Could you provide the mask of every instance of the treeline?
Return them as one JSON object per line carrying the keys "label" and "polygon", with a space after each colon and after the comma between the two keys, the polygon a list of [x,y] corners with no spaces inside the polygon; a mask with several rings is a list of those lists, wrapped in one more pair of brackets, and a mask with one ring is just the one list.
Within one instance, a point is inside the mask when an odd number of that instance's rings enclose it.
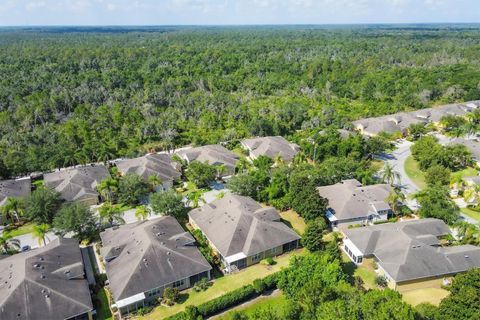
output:
{"label": "treeline", "polygon": [[305,27],[267,28],[222,28],[154,30],[113,32],[63,32],[2,30],[0,44],[0,177],[4,177],[94,161],[102,161],[191,143],[205,144],[257,135],[291,135],[299,129],[348,126],[349,120],[427,106],[439,103],[480,99],[479,80],[480,29],[362,28],[318,29]]}

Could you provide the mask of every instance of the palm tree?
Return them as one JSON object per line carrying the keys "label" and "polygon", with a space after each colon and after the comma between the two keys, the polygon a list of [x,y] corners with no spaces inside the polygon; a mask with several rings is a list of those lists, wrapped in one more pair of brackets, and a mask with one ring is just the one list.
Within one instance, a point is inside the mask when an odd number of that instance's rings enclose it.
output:
{"label": "palm tree", "polygon": [[395,166],[390,164],[391,163],[386,162],[380,174],[383,181],[388,183],[391,185],[393,185],[394,184],[396,180],[400,180],[400,174],[394,170]]}
{"label": "palm tree", "polygon": [[107,223],[112,227],[115,222],[120,224],[124,224],[126,222],[123,218],[123,213],[120,209],[118,205],[113,205],[113,204],[109,202],[105,202],[99,209],[100,221],[103,223],[109,222]]}
{"label": "palm tree", "polygon": [[1,209],[3,215],[12,222],[18,221],[20,216],[23,214],[23,210],[21,201],[18,199],[9,197],[6,202],[4,206]]}
{"label": "palm tree", "polygon": [[304,152],[300,152],[294,157],[293,162],[296,166],[297,165],[303,164],[308,162],[307,157]]}
{"label": "palm tree", "polygon": [[151,212],[150,208],[144,205],[137,207],[136,211],[135,212],[135,216],[139,221],[144,220],[145,220],[150,216]]}
{"label": "palm tree", "polygon": [[40,246],[41,244],[42,246],[42,241],[44,246],[46,245],[46,239],[48,239],[47,234],[50,229],[50,226],[47,224],[40,224],[42,225],[37,225],[33,227],[33,237],[37,239]]}
{"label": "palm tree", "polygon": [[200,202],[205,203],[207,203],[206,202],[203,197],[203,191],[199,189],[195,189],[197,190],[191,190],[186,196],[190,203],[193,208],[195,208],[199,207]]}
{"label": "palm tree", "polygon": [[241,173],[245,173],[251,166],[251,164],[245,157],[241,157],[238,161],[236,165],[237,172]]}
{"label": "palm tree", "polygon": [[0,246],[5,254],[12,250],[19,250],[20,248],[20,241],[17,239],[13,239],[13,236],[6,232],[4,232],[4,233],[0,235]]}
{"label": "palm tree", "polygon": [[155,191],[156,187],[162,184],[162,180],[156,175],[150,175],[148,178],[148,180],[149,186],[152,192]]}
{"label": "palm tree", "polygon": [[224,164],[220,164],[222,165],[217,165],[216,168],[216,173],[217,179],[220,179],[226,171],[226,168]]}
{"label": "palm tree", "polygon": [[393,212],[397,215],[399,214],[402,204],[405,200],[406,198],[404,194],[399,187],[395,187],[390,193],[387,199],[387,200],[391,207]]}
{"label": "palm tree", "polygon": [[118,191],[118,181],[113,178],[109,177],[104,179],[97,185],[97,189],[104,199],[109,202],[113,202],[114,198],[114,194]]}
{"label": "palm tree", "polygon": [[274,164],[276,167],[280,167],[284,165],[285,163],[285,162],[280,154],[277,154],[274,158]]}

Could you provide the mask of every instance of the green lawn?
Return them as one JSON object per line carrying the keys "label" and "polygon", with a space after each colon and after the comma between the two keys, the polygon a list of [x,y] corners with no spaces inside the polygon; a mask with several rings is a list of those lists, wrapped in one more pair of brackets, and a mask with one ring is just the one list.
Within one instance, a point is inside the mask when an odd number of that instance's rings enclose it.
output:
{"label": "green lawn", "polygon": [[424,189],[426,186],[425,180],[425,176],[424,172],[421,171],[416,160],[411,156],[410,156],[406,159],[405,164],[405,170],[410,179],[412,180],[419,189]]}
{"label": "green lawn", "polygon": [[471,218],[477,220],[480,224],[480,212],[472,210],[473,209],[465,208],[461,208],[462,213],[463,213]]}
{"label": "green lawn", "polygon": [[296,212],[292,210],[288,210],[280,213],[281,218],[295,230],[298,234],[302,235],[304,232],[306,228],[306,224],[303,218],[299,216]]}
{"label": "green lawn", "polygon": [[294,255],[298,255],[304,252],[300,249],[275,258],[276,264],[272,266],[267,266],[260,264],[253,265],[237,273],[229,275],[219,278],[214,281],[212,286],[205,291],[199,292],[195,292],[191,289],[185,291],[181,293],[181,300],[183,295],[184,301],[171,307],[163,306],[158,306],[150,314],[137,318],[144,319],[162,319],[184,310],[187,305],[199,305],[222,295],[226,293],[237,289],[245,285],[250,284],[256,279],[265,277],[273,273],[277,272],[284,267],[288,266],[290,258]]}
{"label": "green lawn", "polygon": [[233,309],[225,314],[214,319],[223,320],[232,320],[233,314],[237,311],[243,311],[246,315],[251,316],[257,311],[261,309],[270,309],[274,311],[280,318],[284,315],[285,311],[288,306],[289,302],[283,294],[280,293],[273,296],[263,296],[259,298],[255,303],[250,304]]}
{"label": "green lawn", "polygon": [[101,288],[97,294],[100,304],[96,307],[97,315],[96,319],[99,320],[107,320],[112,319],[112,315],[109,307],[109,303],[106,292],[104,288]]}
{"label": "green lawn", "polygon": [[441,288],[425,288],[421,289],[413,290],[402,293],[403,300],[412,305],[415,306],[421,303],[430,303],[437,306],[440,304],[441,300],[448,296],[449,291]]}
{"label": "green lawn", "polygon": [[452,178],[456,178],[461,179],[465,177],[473,176],[477,176],[478,175],[478,171],[475,169],[470,167],[463,170],[456,172],[452,173]]}
{"label": "green lawn", "polygon": [[33,229],[35,225],[35,223],[27,223],[22,226],[18,228],[11,231],[8,231],[9,234],[15,237],[19,237],[17,236],[28,234],[33,232]]}
{"label": "green lawn", "polygon": [[372,289],[377,288],[375,283],[375,279],[377,275],[374,270],[374,263],[373,259],[364,259],[362,264],[357,267],[342,250],[342,260],[344,264],[344,271],[348,274],[359,277],[363,280],[364,284],[363,286],[367,289]]}

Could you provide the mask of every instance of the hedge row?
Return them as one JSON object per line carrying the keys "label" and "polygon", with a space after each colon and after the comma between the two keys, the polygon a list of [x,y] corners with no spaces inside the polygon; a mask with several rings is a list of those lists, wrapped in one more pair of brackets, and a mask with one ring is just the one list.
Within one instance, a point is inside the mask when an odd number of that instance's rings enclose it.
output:
{"label": "hedge row", "polygon": [[253,285],[251,284],[242,287],[195,307],[188,307],[188,310],[176,314],[167,318],[167,320],[182,320],[194,318],[198,315],[205,317],[212,316],[232,307],[236,306],[257,296],[266,291],[276,288],[278,276],[278,272],[264,278],[255,280]]}

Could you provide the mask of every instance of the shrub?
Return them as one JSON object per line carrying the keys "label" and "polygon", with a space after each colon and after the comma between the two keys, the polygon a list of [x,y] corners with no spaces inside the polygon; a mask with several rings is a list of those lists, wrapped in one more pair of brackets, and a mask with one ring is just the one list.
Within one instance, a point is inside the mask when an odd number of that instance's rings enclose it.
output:
{"label": "shrub", "polygon": [[253,288],[254,288],[256,293],[259,294],[260,294],[265,290],[266,286],[263,280],[261,279],[257,279],[253,281]]}
{"label": "shrub", "polygon": [[378,276],[376,277],[375,278],[375,284],[380,287],[383,288],[387,287],[388,283],[386,277],[384,276]]}
{"label": "shrub", "polygon": [[278,280],[278,273],[275,273],[263,278],[263,281],[265,285],[265,290],[271,290],[275,288],[276,288]]}
{"label": "shrub", "polygon": [[163,302],[168,305],[173,305],[178,299],[179,294],[179,290],[177,288],[173,288],[169,287],[164,290],[163,298]]}
{"label": "shrub", "polygon": [[250,299],[256,295],[256,291],[252,285],[248,285],[228,293],[215,299],[209,301],[197,307],[199,312],[199,313],[205,317],[213,315],[219,312],[228,308],[239,304]]}
{"label": "shrub", "polygon": [[146,307],[142,307],[138,309],[137,310],[136,312],[138,316],[143,316],[149,313],[153,310],[153,307],[149,306],[144,306]]}
{"label": "shrub", "polygon": [[204,291],[208,289],[209,285],[210,285],[207,278],[202,278],[202,279],[195,283],[193,289],[196,292]]}
{"label": "shrub", "polygon": [[262,260],[261,263],[261,264],[270,266],[275,264],[276,263],[272,257],[267,257],[267,258]]}

